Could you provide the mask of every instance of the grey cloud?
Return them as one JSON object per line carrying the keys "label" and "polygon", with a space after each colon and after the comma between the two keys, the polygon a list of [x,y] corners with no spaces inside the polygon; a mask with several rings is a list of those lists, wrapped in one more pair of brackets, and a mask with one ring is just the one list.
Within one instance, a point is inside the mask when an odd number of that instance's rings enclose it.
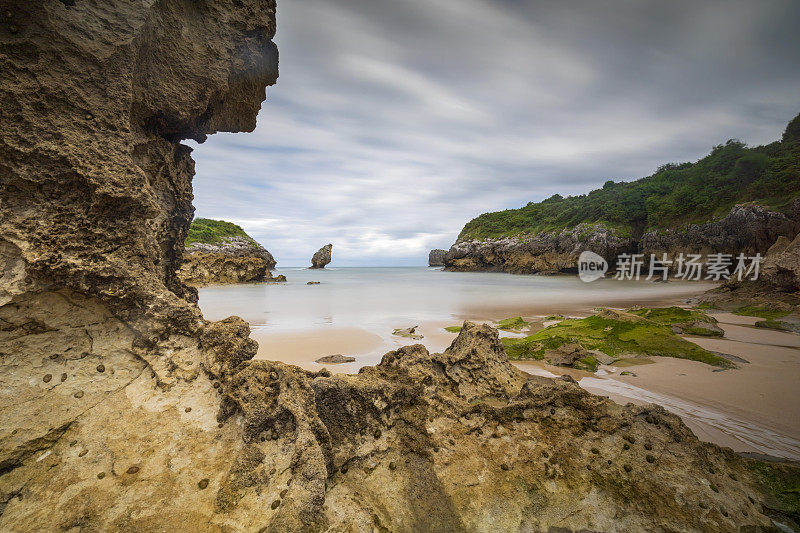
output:
{"label": "grey cloud", "polygon": [[467,220],[483,212],[520,206],[555,194],[581,194],[609,179],[628,180],[647,175],[663,162],[696,160],[715,144],[735,136],[755,145],[778,138],[786,122],[800,110],[800,49],[794,44],[800,4],[792,1],[725,2],[451,0],[391,2],[383,0],[295,0],[278,4],[278,40],[281,56],[281,76],[261,112],[254,134],[216,135],[196,148],[195,203],[198,215],[239,221],[285,265],[304,264],[321,243],[335,243],[335,264],[424,264],[428,248],[449,246]]}

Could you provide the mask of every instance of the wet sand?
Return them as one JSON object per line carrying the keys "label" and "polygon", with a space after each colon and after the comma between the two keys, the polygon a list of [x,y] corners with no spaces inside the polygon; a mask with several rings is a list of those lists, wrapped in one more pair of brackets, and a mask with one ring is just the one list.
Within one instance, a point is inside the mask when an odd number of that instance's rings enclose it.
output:
{"label": "wet sand", "polygon": [[[542,364],[538,362],[521,362],[516,364],[523,370],[539,375],[559,375],[568,373],[590,392],[608,397],[619,403],[631,402],[637,404],[656,403],[679,415],[699,438],[725,446],[740,452],[751,452],[800,460],[800,403],[797,398],[800,372],[800,336],[740,325],[761,319],[727,314],[716,314],[725,333],[725,338],[684,337],[707,349],[730,354],[750,362],[738,364],[738,369],[721,371],[702,363],[674,358],[654,357],[646,358],[654,364],[603,366],[596,375]],[[623,370],[633,371],[637,376],[621,376]]]}
{"label": "wet sand", "polygon": [[356,373],[360,367],[366,364],[376,364],[380,360],[368,363],[362,358],[357,358],[357,362],[331,365],[321,365],[314,361],[324,356],[336,354],[349,355],[354,354],[373,353],[384,345],[383,338],[364,329],[356,328],[345,328],[290,332],[269,332],[259,328],[253,328],[250,336],[259,343],[256,359],[275,360],[296,365],[307,370],[316,371],[327,367],[332,373]]}
{"label": "wet sand", "polygon": [[[759,318],[719,313],[714,315],[725,332],[725,338],[685,337],[707,349],[725,353],[747,360],[736,369],[722,371],[702,363],[672,358],[654,357],[626,362],[617,366],[602,366],[597,375],[533,361],[515,362],[518,367],[533,374],[551,376],[569,374],[590,392],[606,396],[619,403],[656,403],[679,415],[699,438],[743,452],[751,452],[800,460],[800,404],[797,400],[800,381],[800,335],[752,327]],[[410,344],[421,343],[431,352],[442,352],[458,334],[445,331],[446,326],[457,325],[456,321],[432,321],[420,324],[416,332],[425,338],[418,340],[395,336],[382,336],[362,328],[334,328],[278,333],[256,328],[251,336],[259,342],[258,358],[284,361],[312,371],[326,368],[334,373],[356,373],[361,366],[377,364],[385,352]],[[336,353],[357,357],[354,363],[334,365],[314,363],[317,358]],[[542,327],[542,317],[526,317],[540,322],[532,329]],[[501,336],[519,336],[525,333],[501,332]],[[633,371],[637,376],[621,376],[623,370]]]}

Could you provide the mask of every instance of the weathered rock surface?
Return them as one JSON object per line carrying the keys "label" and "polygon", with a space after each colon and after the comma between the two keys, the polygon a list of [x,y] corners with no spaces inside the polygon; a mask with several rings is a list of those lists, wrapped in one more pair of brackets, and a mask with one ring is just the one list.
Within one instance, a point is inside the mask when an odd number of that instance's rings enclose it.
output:
{"label": "weathered rock surface", "polygon": [[434,249],[429,252],[429,257],[428,262],[430,267],[444,266],[444,260],[448,250]]}
{"label": "weathered rock surface", "polygon": [[[720,309],[733,310],[747,306],[759,307],[791,313],[790,317],[784,317],[780,320],[789,332],[799,330],[795,323],[800,317],[800,234],[792,240],[781,235],[769,249],[762,261],[758,280],[732,280],[715,289],[710,290],[697,299],[697,303],[707,304]],[[758,325],[762,327],[780,326],[766,321]]]}
{"label": "weathered rock surface", "polygon": [[318,250],[312,257],[312,264],[311,269],[321,269],[331,262],[332,248],[332,244],[327,244]]}
{"label": "weathered rock surface", "polygon": [[643,253],[647,259],[651,253],[660,258],[664,252],[673,259],[681,253],[706,255],[716,253],[753,255],[757,253],[765,254],[771,245],[781,236],[791,239],[800,232],[800,199],[788,214],[771,211],[760,206],[747,204],[734,206],[729,214],[721,219],[700,225],[692,224],[680,229],[648,232],[638,238],[622,236],[618,231],[600,224],[581,224],[557,233],[544,233],[532,236],[526,235],[497,239],[456,241],[444,258],[446,270],[463,271],[501,271],[519,274],[564,272],[576,272],[579,254],[587,249],[601,255],[613,270],[616,264],[617,256],[622,253]]}
{"label": "weathered rock surface", "polygon": [[184,253],[184,260],[178,272],[179,279],[184,283],[195,286],[213,284],[254,282],[265,281],[278,281],[271,276],[270,270],[274,268],[276,263],[272,255],[262,246],[250,239],[238,236],[228,238],[219,244],[194,243],[187,247]]}
{"label": "weathered rock surface", "polygon": [[671,257],[675,257],[680,253],[692,253],[706,255],[713,253],[738,254],[754,255],[758,253],[764,255],[779,237],[792,238],[800,232],[800,200],[796,200],[789,214],[772,211],[758,205],[744,204],[734,206],[729,214],[718,220],[699,225],[691,224],[681,229],[646,233],[642,236],[639,246],[640,252],[648,255],[652,253],[659,255],[665,252]]}
{"label": "weathered rock surface", "polygon": [[325,356],[318,359],[315,362],[322,364],[342,364],[356,361],[354,357],[346,356],[339,354],[333,354],[331,355]]}
{"label": "weathered rock surface", "polygon": [[786,292],[800,292],[800,233],[792,241],[782,236],[769,250],[762,265],[761,274],[763,280]]}
{"label": "weathered rock surface", "polygon": [[677,418],[656,407],[623,407],[585,392],[573,383],[531,377],[509,365],[495,331],[468,323],[445,354],[429,354],[421,345],[402,348],[355,376],[330,376],[279,363],[252,360],[257,350],[246,323],[235,317],[214,323],[203,321],[191,291],[177,277],[191,212],[191,151],[179,141],[222,131],[252,131],[266,86],[277,77],[277,53],[273,43],[275,4],[269,0],[161,0],[157,2],[0,1],[0,104],[4,127],[0,131],[0,248],[3,270],[0,279],[0,531],[490,531],[567,529],[620,530],[732,530],[737,524],[768,525],[742,458],[698,441]]}
{"label": "weathered rock surface", "polygon": [[581,252],[587,250],[595,252],[613,265],[618,254],[635,250],[635,240],[622,235],[616,230],[601,224],[582,224],[559,232],[494,239],[457,241],[450,249],[444,259],[446,270],[461,271],[501,271],[519,274],[560,271],[577,271],[578,258]]}

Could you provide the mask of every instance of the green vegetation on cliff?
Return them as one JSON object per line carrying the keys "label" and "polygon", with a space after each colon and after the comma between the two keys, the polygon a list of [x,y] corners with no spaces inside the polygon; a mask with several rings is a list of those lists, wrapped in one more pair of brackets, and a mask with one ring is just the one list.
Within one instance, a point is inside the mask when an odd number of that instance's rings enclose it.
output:
{"label": "green vegetation on cliff", "polygon": [[217,220],[202,218],[195,218],[190,225],[189,232],[184,245],[188,246],[193,243],[218,244],[224,239],[237,236],[244,237],[251,241],[255,242],[241,227],[233,223],[221,220]]}
{"label": "green vegetation on cliff", "polygon": [[709,155],[694,163],[664,164],[653,175],[631,182],[607,181],[604,186],[585,195],[565,197],[555,195],[541,202],[528,204],[521,208],[483,214],[467,223],[458,237],[479,239],[562,230],[583,223],[593,224],[602,223],[620,230],[625,234],[637,233],[649,230],[679,227],[691,223],[701,223],[726,215],[734,204],[752,202],[777,210],[785,209],[800,193],[800,114],[789,123],[781,140],[764,146],[750,147],[735,139],[714,147]]}

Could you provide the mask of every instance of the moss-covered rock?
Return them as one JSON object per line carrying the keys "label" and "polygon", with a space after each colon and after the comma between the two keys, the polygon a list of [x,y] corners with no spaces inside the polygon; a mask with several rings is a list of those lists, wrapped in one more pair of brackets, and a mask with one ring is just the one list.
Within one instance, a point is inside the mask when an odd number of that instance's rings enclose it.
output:
{"label": "moss-covered rock", "polygon": [[789,314],[789,311],[772,307],[760,306],[744,306],[735,310],[734,314],[745,316],[750,316],[763,318],[767,320],[772,320],[783,317]]}
{"label": "moss-covered rock", "polygon": [[698,309],[689,309],[673,306],[662,308],[633,308],[626,310],[630,313],[647,319],[660,325],[670,326],[675,333],[703,336],[715,336],[720,337],[724,335],[723,331],[717,324],[717,320]]}
{"label": "moss-covered rock", "polygon": [[800,525],[800,469],[794,464],[751,461],[747,465],[766,497],[764,503],[765,513],[781,522],[786,523],[791,519],[795,528]]}
{"label": "moss-covered rock", "polygon": [[596,357],[592,355],[590,355],[578,360],[574,362],[572,366],[577,369],[581,370],[585,370],[591,372],[596,372],[599,365],[599,363]]}
{"label": "moss-covered rock", "polygon": [[447,326],[449,327],[445,327],[444,330],[451,333],[458,333],[461,331],[462,327],[460,326]]}
{"label": "moss-covered rock", "polygon": [[755,322],[755,327],[795,333],[800,333],[800,321],[788,321],[782,320],[768,319],[766,320]]}
{"label": "moss-covered rock", "polygon": [[[595,315],[581,319],[569,319],[550,326],[522,339],[502,339],[510,359],[545,359],[549,354],[565,345],[574,343],[589,351],[596,350],[615,358],[639,355],[672,357],[698,361],[724,368],[734,367],[733,363],[677,335],[669,325],[631,313],[614,311],[606,309]],[[666,314],[658,314],[665,321]]]}
{"label": "moss-covered rock", "polygon": [[524,329],[530,326],[530,322],[525,321],[522,317],[518,316],[517,317],[509,318],[498,321],[498,329],[506,330],[517,331]]}

